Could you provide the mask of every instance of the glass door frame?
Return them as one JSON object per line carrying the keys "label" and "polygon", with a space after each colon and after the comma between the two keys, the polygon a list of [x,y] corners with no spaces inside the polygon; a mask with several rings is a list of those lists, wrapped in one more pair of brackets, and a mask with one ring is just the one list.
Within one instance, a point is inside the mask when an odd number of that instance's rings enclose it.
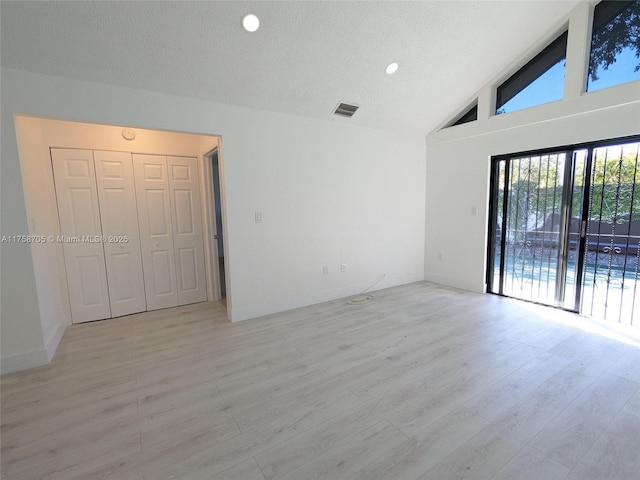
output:
{"label": "glass door frame", "polygon": [[[507,209],[509,196],[509,184],[511,161],[521,158],[566,153],[563,176],[561,210],[561,221],[559,231],[558,266],[556,273],[555,303],[552,305],[538,301],[523,299],[534,303],[538,303],[578,313],[581,311],[585,271],[587,243],[587,229],[592,191],[591,181],[593,170],[593,153],[596,148],[604,148],[625,143],[640,141],[640,136],[630,136],[578,144],[497,155],[490,158],[490,167],[487,256],[485,279],[488,293],[504,296],[511,296],[504,293],[506,258]],[[582,185],[580,212],[579,218],[580,232],[577,246],[575,294],[572,304],[568,306],[565,301],[569,253],[572,203],[575,192],[576,174],[576,155],[577,151],[586,151]],[[498,225],[500,219],[500,258],[498,277],[496,275],[496,231]],[[498,205],[500,176],[500,162],[505,162],[502,206]],[[497,217],[501,208],[502,218]],[[497,278],[498,283],[497,288],[494,284]]]}

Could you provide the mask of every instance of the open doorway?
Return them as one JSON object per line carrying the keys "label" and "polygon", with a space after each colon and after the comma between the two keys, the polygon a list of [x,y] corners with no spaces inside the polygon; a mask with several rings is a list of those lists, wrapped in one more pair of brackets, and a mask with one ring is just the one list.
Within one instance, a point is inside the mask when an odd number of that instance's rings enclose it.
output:
{"label": "open doorway", "polygon": [[[208,205],[212,205],[213,190],[210,171],[210,154],[219,146],[220,136],[166,131],[113,125],[95,124],[16,115],[16,135],[19,151],[21,171],[31,224],[31,233],[49,236],[55,240],[62,237],[51,157],[51,148],[62,148],[95,152],[125,152],[141,155],[196,158],[202,210],[195,217],[202,220],[204,256],[203,260],[206,280],[207,300],[217,300],[214,288],[219,270],[210,259],[217,256],[217,244],[214,240],[213,214],[209,215]],[[32,255],[39,299],[43,302],[40,306],[41,312],[47,312],[42,321],[47,323],[50,330],[65,331],[61,326],[71,324],[71,312],[63,243],[59,241],[50,241],[34,247]],[[225,296],[230,297],[231,291],[225,287]]]}
{"label": "open doorway", "polygon": [[224,244],[223,233],[223,223],[221,197],[221,192],[220,171],[218,147],[211,152],[211,176],[213,196],[213,207],[214,218],[212,223],[215,227],[214,238],[216,244],[217,256],[212,263],[214,263],[213,268],[217,269],[219,281],[219,297],[222,302],[226,304],[226,287],[225,264]]}

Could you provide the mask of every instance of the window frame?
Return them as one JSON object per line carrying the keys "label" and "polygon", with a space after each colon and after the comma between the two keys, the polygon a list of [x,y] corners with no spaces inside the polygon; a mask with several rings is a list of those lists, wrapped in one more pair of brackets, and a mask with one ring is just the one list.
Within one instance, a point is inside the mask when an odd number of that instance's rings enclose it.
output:
{"label": "window frame", "polygon": [[477,121],[478,117],[478,104],[476,100],[469,108],[465,109],[463,113],[457,117],[455,120],[448,124],[445,128],[449,128],[455,126]]}
{"label": "window frame", "polygon": [[[540,52],[529,61],[500,85],[496,89],[495,114],[501,115],[500,109],[559,62],[567,59],[568,27]],[[551,102],[556,100],[551,100],[529,106],[531,107]]]}
{"label": "window frame", "polygon": [[[607,27],[609,23],[634,4],[639,2],[636,0],[602,0],[594,5],[591,21],[587,64],[586,67],[586,81],[584,87],[584,93],[589,93],[609,88],[626,83],[640,80],[640,77],[633,80],[627,80],[612,84],[591,89],[592,83],[598,80],[591,80],[592,57],[594,42],[594,36]],[[595,66],[597,71],[599,66]]]}

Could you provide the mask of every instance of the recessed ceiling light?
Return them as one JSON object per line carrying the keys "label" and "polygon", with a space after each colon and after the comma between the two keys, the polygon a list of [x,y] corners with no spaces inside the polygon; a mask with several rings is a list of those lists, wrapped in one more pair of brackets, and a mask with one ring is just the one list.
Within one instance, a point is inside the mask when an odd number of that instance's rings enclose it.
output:
{"label": "recessed ceiling light", "polygon": [[396,73],[396,70],[397,72],[399,66],[398,63],[394,62],[392,63],[391,63],[386,67],[385,72],[389,75]]}
{"label": "recessed ceiling light", "polygon": [[246,14],[242,20],[242,24],[245,30],[249,32],[254,32],[258,30],[260,23],[259,19],[256,15],[252,14]]}

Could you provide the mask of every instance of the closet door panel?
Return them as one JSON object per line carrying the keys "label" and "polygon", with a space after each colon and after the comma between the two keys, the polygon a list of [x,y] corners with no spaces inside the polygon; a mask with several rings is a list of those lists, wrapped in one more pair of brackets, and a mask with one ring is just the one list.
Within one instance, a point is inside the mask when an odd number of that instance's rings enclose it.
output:
{"label": "closet door panel", "polygon": [[139,223],[139,227],[147,305],[147,310],[152,310],[170,307],[178,305],[178,296],[175,265],[172,219],[171,215],[170,196],[166,157],[162,156],[134,154],[133,161]]}
{"label": "closet door panel", "polygon": [[205,301],[207,300],[204,264],[204,250],[203,241],[199,181],[197,159],[193,157],[176,157],[168,156],[167,160],[171,198],[171,209],[174,222],[174,242],[176,262],[178,298],[180,305]]}
{"label": "closet door panel", "polygon": [[168,192],[164,189],[152,188],[148,188],[144,193],[146,197],[147,212],[148,230],[150,236],[158,238],[170,238],[172,235],[171,227],[170,210],[168,207]]}
{"label": "closet door panel", "polygon": [[198,289],[199,283],[197,268],[194,267],[197,265],[197,253],[195,249],[191,248],[184,248],[179,250],[179,256],[178,265],[185,266],[188,268],[180,268],[180,283],[182,291],[189,292]]}
{"label": "closet door panel", "polygon": [[82,305],[93,306],[98,306],[104,303],[103,281],[104,271],[104,260],[101,255],[79,255],[75,256],[74,273],[78,274],[78,282],[81,288],[79,293],[82,300]]}
{"label": "closet door panel", "polygon": [[51,154],[62,239],[70,301],[72,323],[79,323],[111,317],[111,313],[103,244],[99,205],[95,175],[93,152],[86,150],[64,149],[51,149]]}
{"label": "closet door panel", "polygon": [[146,305],[142,259],[138,223],[138,218],[133,170],[131,154],[123,152],[95,151],[94,155],[99,198],[105,256],[112,315],[115,317],[145,311]]}
{"label": "closet door panel", "polygon": [[156,295],[175,295],[175,284],[173,264],[173,259],[170,250],[154,250],[151,255],[152,268],[154,273],[153,278],[155,291]]}

